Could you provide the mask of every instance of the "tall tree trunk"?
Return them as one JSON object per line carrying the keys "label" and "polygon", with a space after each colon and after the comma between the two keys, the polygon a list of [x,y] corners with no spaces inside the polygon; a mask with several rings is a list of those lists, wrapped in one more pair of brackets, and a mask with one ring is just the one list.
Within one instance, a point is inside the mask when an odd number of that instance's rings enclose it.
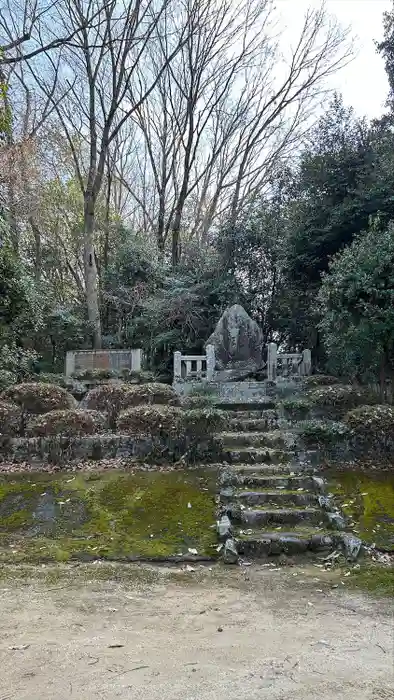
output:
{"label": "tall tree trunk", "polygon": [[41,233],[39,228],[36,224],[32,216],[30,216],[29,221],[33,234],[34,238],[35,252],[35,281],[37,285],[40,283],[42,270],[42,254]]}
{"label": "tall tree trunk", "polygon": [[159,198],[159,207],[157,229],[157,244],[159,256],[160,260],[163,260],[164,256],[165,244],[165,198],[164,191],[161,191]]}
{"label": "tall tree trunk", "polygon": [[84,198],[84,256],[85,278],[85,289],[89,322],[92,326],[93,330],[93,349],[101,349],[102,342],[101,333],[101,325],[99,301],[98,277],[94,245],[95,209],[95,198],[91,192],[86,192]]}

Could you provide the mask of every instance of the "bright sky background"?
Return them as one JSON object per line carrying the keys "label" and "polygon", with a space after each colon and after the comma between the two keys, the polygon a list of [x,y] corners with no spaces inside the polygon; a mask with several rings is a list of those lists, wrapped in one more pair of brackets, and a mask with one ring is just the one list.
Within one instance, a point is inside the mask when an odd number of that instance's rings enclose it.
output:
{"label": "bright sky background", "polygon": [[[342,93],[346,104],[353,107],[359,116],[376,117],[381,116],[388,89],[388,85],[382,58],[376,52],[374,41],[379,41],[383,36],[382,16],[384,12],[392,7],[392,0],[326,0],[326,9],[331,15],[335,15],[342,26],[350,28],[358,53],[351,64],[330,79],[332,86]],[[291,34],[291,27],[297,25],[308,7],[320,7],[320,0],[276,0],[276,4]]]}

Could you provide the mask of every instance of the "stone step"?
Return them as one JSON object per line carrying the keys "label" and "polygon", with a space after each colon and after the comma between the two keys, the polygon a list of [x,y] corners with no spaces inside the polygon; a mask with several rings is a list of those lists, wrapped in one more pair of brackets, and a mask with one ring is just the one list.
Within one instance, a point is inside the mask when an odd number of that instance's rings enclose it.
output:
{"label": "stone step", "polygon": [[275,508],[271,504],[269,508],[261,507],[246,508],[241,509],[239,505],[231,505],[226,509],[232,523],[237,524],[246,528],[258,528],[273,524],[280,525],[312,524],[321,526],[322,524],[327,525],[325,514],[320,508],[304,507],[299,507]]}
{"label": "stone step", "polygon": [[[250,412],[252,417],[249,417],[240,418],[238,413],[236,418],[232,418],[229,423],[232,431],[241,432],[261,432],[278,429],[281,421],[276,415],[258,416],[253,417],[253,415],[256,412]],[[266,414],[271,414],[271,411],[267,411]]]}
{"label": "stone step", "polygon": [[220,484],[229,483],[239,483],[239,479],[245,477],[251,479],[263,476],[280,476],[284,477],[291,476],[309,476],[308,472],[303,468],[295,466],[291,461],[272,464],[268,463],[255,464],[247,463],[212,465],[217,467],[220,470],[219,479]]}
{"label": "stone step", "polygon": [[233,472],[226,481],[225,479],[221,480],[222,485],[230,484],[246,487],[252,487],[255,489],[267,490],[268,489],[276,490],[280,489],[291,490],[296,490],[302,488],[307,491],[318,491],[312,478],[313,477],[300,475],[294,476],[287,475],[282,473],[278,474],[254,474],[256,473],[237,474],[235,477]]}
{"label": "stone step", "polygon": [[223,449],[223,459],[230,464],[238,464],[236,463],[251,464],[280,463],[292,458],[292,453],[287,451],[265,447],[261,448],[245,447],[238,447],[230,449]]}
{"label": "stone step", "polygon": [[306,527],[285,528],[279,531],[255,530],[241,531],[236,535],[237,545],[237,549],[240,555],[250,558],[263,558],[268,556],[284,554],[289,555],[295,555],[320,552],[326,552],[332,549],[336,546],[336,537],[334,533],[330,533],[323,529],[310,527]]}
{"label": "stone step", "polygon": [[268,506],[306,506],[313,505],[317,506],[318,502],[318,496],[314,493],[292,490],[284,490],[280,491],[270,490],[250,490],[234,489],[228,487],[220,490],[220,502],[224,504],[233,504],[240,503],[247,506],[263,505]]}

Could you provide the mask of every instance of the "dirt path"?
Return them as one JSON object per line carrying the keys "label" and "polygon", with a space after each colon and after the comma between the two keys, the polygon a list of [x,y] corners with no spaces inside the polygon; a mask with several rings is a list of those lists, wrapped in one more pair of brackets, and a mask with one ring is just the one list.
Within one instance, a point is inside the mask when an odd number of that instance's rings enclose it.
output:
{"label": "dirt path", "polygon": [[117,698],[139,700],[261,700],[315,700],[389,700],[394,699],[393,650],[393,623],[391,602],[348,593],[319,578],[319,570],[290,569],[286,572],[257,569],[187,573],[136,569],[135,578],[130,572],[126,580],[96,580],[94,568],[83,567],[51,585],[33,580],[23,584],[7,579],[0,584],[1,623],[0,658],[0,700],[111,700]]}

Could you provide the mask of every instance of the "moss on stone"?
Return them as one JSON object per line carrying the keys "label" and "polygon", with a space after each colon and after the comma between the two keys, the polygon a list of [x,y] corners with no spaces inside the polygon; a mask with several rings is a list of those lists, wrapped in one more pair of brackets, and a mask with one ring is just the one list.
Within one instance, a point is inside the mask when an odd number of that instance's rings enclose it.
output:
{"label": "moss on stone", "polygon": [[103,558],[124,560],[130,558],[159,558],[188,553],[189,548],[196,549],[201,556],[214,556],[216,536],[211,526],[214,522],[214,488],[215,478],[212,473],[199,471],[191,472],[178,471],[174,472],[140,472],[135,474],[108,472],[100,475],[78,474],[70,479],[69,475],[55,478],[47,475],[26,476],[16,478],[4,477],[0,479],[0,561],[6,562],[67,561],[74,558],[85,560]]}
{"label": "moss on stone", "polygon": [[370,544],[376,543],[377,547],[390,551],[394,551],[394,476],[389,474],[375,475],[368,475],[364,473],[342,471],[330,474],[330,489],[344,513],[350,518],[350,522],[355,524],[351,529],[364,541]]}

